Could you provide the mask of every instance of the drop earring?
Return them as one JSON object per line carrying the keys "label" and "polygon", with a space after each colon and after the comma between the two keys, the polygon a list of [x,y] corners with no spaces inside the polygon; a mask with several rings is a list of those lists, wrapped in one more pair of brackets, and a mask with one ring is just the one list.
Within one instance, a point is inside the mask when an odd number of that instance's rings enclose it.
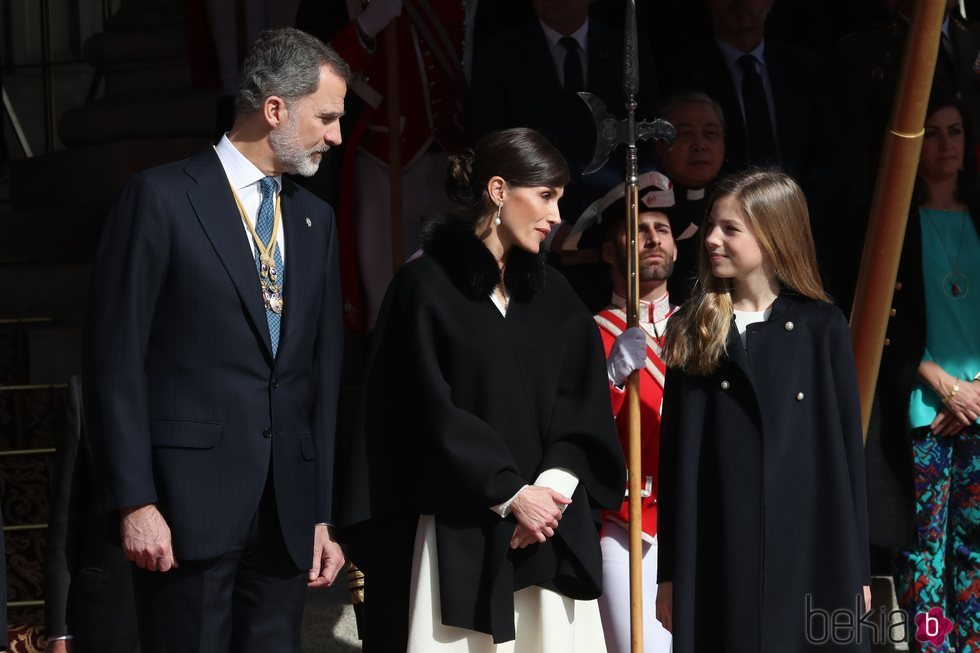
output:
{"label": "drop earring", "polygon": [[503,203],[501,200],[497,205],[497,209],[494,220],[494,224],[498,226],[501,224],[501,215]]}

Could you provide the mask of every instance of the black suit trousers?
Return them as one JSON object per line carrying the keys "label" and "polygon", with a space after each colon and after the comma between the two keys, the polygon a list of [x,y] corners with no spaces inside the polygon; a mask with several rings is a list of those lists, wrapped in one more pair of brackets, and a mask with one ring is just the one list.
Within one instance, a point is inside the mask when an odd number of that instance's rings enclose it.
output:
{"label": "black suit trousers", "polygon": [[133,568],[142,653],[299,653],[301,647],[300,636],[306,589],[307,571],[296,567],[283,541],[276,511],[271,477],[266,485],[260,505],[245,537],[223,556],[203,561],[178,561],[179,567],[163,573]]}

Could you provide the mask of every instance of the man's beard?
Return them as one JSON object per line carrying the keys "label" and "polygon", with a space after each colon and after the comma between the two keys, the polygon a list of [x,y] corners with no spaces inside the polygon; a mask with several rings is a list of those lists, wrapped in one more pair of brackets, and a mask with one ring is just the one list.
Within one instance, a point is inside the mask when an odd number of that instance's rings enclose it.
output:
{"label": "man's beard", "polygon": [[286,172],[298,174],[307,177],[313,176],[318,170],[322,157],[316,160],[311,155],[316,152],[325,153],[329,148],[325,146],[308,150],[303,147],[299,140],[295,112],[282,127],[269,133],[270,145],[276,157],[283,166]]}
{"label": "man's beard", "polygon": [[[662,250],[655,250],[664,257],[663,263],[657,264],[644,264],[641,260],[639,267],[639,280],[642,282],[659,281],[668,279],[672,274],[674,266],[674,261]],[[618,248],[615,251],[617,266],[617,270],[623,277],[628,279],[627,253]],[[641,259],[642,259],[643,252],[641,252]]]}

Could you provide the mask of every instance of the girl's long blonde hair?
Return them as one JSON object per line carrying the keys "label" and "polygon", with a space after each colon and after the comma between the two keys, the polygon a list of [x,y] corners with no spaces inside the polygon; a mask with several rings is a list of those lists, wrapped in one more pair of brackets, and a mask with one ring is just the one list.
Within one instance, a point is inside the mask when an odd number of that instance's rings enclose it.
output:
{"label": "girl's long blonde hair", "polygon": [[777,280],[783,289],[821,301],[831,301],[823,289],[818,269],[805,196],[797,184],[787,174],[772,170],[751,170],[734,174],[722,180],[710,198],[700,234],[699,267],[697,282],[689,299],[668,323],[664,348],[664,360],[668,366],[680,368],[691,374],[706,375],[716,370],[724,355],[733,313],[730,279],[717,278],[712,273],[704,241],[711,228],[710,214],[718,200],[723,197],[731,197],[744,222],[756,238],[763,253],[767,272]]}

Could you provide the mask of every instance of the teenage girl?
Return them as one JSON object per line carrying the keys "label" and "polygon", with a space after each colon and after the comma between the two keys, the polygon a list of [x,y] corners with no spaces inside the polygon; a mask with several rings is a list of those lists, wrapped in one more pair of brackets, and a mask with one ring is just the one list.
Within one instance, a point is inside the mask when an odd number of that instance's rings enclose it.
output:
{"label": "teenage girl", "polygon": [[[776,171],[747,171],[723,180],[709,202],[697,283],[689,300],[669,322],[664,350],[667,366],[661,434],[657,618],[673,633],[675,653],[706,651],[786,653],[811,650],[868,651],[870,632],[859,632],[859,621],[871,599],[862,436],[856,376],[847,323],[824,293],[817,268],[805,197],[793,179]],[[838,628],[841,609],[850,613],[852,629]]]}

